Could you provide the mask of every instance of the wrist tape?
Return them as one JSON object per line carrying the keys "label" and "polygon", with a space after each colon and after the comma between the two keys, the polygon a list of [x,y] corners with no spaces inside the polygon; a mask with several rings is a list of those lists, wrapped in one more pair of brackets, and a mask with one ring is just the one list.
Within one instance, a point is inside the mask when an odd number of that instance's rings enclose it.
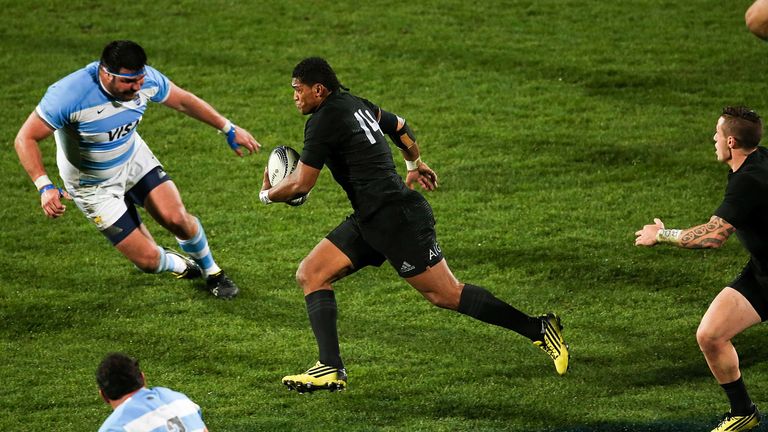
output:
{"label": "wrist tape", "polygon": [[682,229],[661,229],[657,232],[656,239],[657,243],[671,243],[678,244],[682,233]]}
{"label": "wrist tape", "polygon": [[34,180],[35,185],[38,190],[42,189],[45,186],[50,184],[50,185],[54,184],[52,182],[47,175],[43,175]]}
{"label": "wrist tape", "polygon": [[419,166],[422,162],[420,155],[416,160],[413,161],[405,160],[406,166],[408,171],[412,171],[417,170]]}

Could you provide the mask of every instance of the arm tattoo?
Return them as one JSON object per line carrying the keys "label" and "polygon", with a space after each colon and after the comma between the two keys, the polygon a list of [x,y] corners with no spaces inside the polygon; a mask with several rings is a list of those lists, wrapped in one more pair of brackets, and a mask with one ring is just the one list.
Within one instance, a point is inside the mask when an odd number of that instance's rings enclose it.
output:
{"label": "arm tattoo", "polygon": [[721,246],[736,229],[720,217],[714,216],[710,221],[704,224],[684,230],[680,239],[680,246],[686,248],[716,248]]}

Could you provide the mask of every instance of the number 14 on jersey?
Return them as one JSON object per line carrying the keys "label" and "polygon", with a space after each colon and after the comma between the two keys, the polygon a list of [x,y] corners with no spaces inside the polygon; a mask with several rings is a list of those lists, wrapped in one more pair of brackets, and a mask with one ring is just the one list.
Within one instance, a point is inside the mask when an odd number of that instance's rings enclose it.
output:
{"label": "number 14 on jersey", "polygon": [[367,137],[371,144],[375,144],[376,140],[372,133],[377,131],[383,134],[378,123],[370,112],[371,111],[359,109],[355,113],[354,115]]}

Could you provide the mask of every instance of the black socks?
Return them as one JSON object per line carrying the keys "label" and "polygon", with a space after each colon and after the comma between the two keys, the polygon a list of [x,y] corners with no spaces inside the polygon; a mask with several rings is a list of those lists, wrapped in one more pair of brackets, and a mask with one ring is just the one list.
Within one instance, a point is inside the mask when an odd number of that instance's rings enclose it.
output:
{"label": "black socks", "polygon": [[731,408],[729,412],[733,415],[743,416],[751,414],[754,410],[754,406],[748,394],[741,376],[738,380],[721,385],[729,400]]}
{"label": "black socks", "polygon": [[[542,321],[537,317],[531,317],[495,297],[484,288],[466,283],[461,294],[458,312],[488,323],[512,330],[534,341],[542,339]],[[334,291],[330,290],[320,290],[308,294],[305,298],[309,320],[318,345],[320,362],[326,365],[342,369],[343,365],[340,355],[336,323],[337,319],[337,308]]]}
{"label": "black socks", "polygon": [[461,294],[458,312],[482,321],[512,330],[532,340],[542,340],[542,321],[537,317],[531,317],[495,297],[488,291],[481,287],[469,284],[465,284]]}
{"label": "black socks", "polygon": [[337,306],[334,291],[330,290],[319,290],[306,295],[305,298],[309,320],[317,342],[319,351],[319,361],[325,365],[343,369],[343,363],[340,356],[337,328],[336,326],[337,316]]}

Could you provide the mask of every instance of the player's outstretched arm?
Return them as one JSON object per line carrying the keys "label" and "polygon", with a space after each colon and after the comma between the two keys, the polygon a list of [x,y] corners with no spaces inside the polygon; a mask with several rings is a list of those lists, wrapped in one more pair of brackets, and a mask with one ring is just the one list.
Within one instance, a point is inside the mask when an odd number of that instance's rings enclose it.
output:
{"label": "player's outstretched arm", "polygon": [[745,14],[745,22],[750,31],[756,36],[764,40],[768,40],[768,0],[756,0],[748,9]]}
{"label": "player's outstretched arm", "polygon": [[666,229],[662,221],[656,217],[653,224],[645,225],[643,228],[635,233],[636,237],[635,246],[653,246],[659,243],[668,243],[673,244],[679,247],[696,249],[707,248],[720,248],[736,230],[733,226],[723,219],[717,216],[712,216],[707,223],[685,229]]}
{"label": "player's outstretched arm", "polygon": [[20,162],[40,193],[41,207],[48,218],[57,218],[64,214],[66,207],[61,201],[62,197],[71,199],[68,193],[64,192],[52,183],[46,173],[38,143],[51,135],[55,132],[33,111],[20,129],[15,139],[14,145]]}
{"label": "player's outstretched arm", "polygon": [[228,143],[238,156],[243,156],[242,147],[248,150],[249,154],[259,150],[261,146],[248,131],[235,125],[216,111],[212,106],[197,96],[171,83],[171,88],[168,96],[163,104],[211,126],[219,130],[226,135]]}

